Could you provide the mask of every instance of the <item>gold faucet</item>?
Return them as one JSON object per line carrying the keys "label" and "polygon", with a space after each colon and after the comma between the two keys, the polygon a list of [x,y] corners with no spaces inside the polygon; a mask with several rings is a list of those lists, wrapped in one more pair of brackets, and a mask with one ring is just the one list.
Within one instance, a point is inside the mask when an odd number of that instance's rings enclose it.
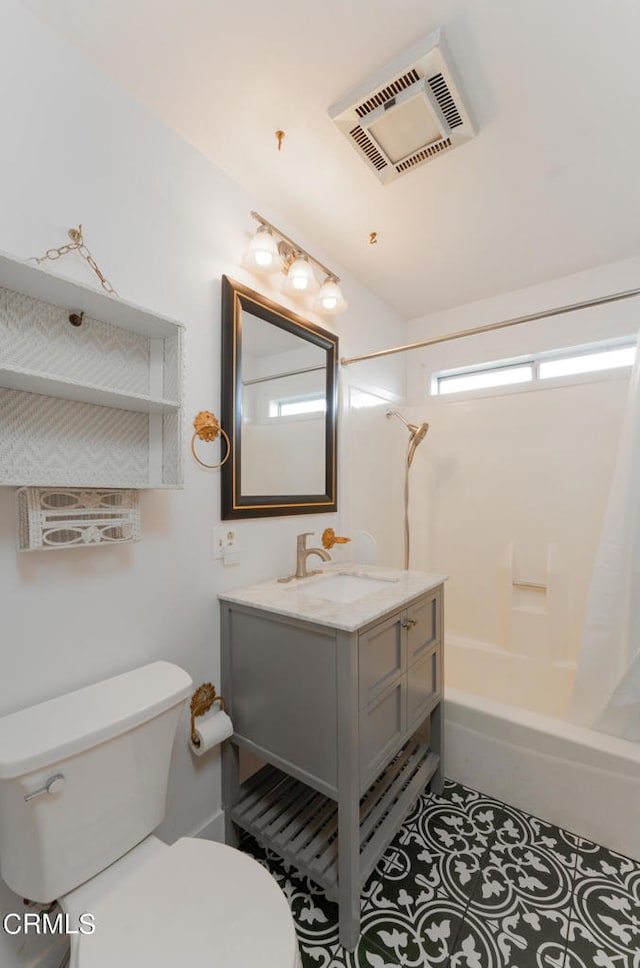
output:
{"label": "gold faucet", "polygon": [[320,569],[307,570],[307,561],[310,555],[317,555],[324,561],[330,561],[331,557],[325,549],[321,548],[307,548],[306,543],[307,537],[313,535],[315,532],[307,532],[297,535],[296,566],[296,570],[295,574],[277,580],[282,583],[288,582],[294,579],[301,579],[319,573]]}

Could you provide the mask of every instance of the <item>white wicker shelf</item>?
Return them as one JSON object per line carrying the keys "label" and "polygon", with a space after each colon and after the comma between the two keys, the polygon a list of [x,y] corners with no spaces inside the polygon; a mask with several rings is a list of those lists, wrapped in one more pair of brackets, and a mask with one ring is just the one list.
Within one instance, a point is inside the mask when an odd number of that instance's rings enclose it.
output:
{"label": "white wicker shelf", "polygon": [[[135,488],[182,487],[182,325],[102,293],[0,254],[0,485]],[[80,328],[70,325],[69,313],[86,313]]]}
{"label": "white wicker shelf", "polygon": [[107,387],[77,383],[71,380],[19,367],[9,367],[0,365],[0,387],[30,392],[70,400],[144,413],[166,413],[180,410],[181,405],[179,401],[155,398],[139,394],[125,394]]}
{"label": "white wicker shelf", "polygon": [[169,337],[175,335],[176,326],[182,326],[178,322],[155,314],[143,308],[107,294],[101,290],[67,278],[40,266],[16,259],[8,254],[0,252],[0,287],[27,294],[36,299],[69,311],[84,312],[88,316],[130,331],[151,337]]}

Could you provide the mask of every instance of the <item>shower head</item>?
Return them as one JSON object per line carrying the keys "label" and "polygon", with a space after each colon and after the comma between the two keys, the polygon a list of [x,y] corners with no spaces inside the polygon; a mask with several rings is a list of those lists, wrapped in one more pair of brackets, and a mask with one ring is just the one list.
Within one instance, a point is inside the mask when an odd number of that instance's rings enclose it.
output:
{"label": "shower head", "polygon": [[407,428],[410,434],[408,451],[407,456],[407,467],[411,466],[416,449],[426,435],[429,429],[429,424],[426,422],[416,425],[408,422],[404,416],[397,411],[391,409],[386,411],[387,418],[394,416],[398,418]]}
{"label": "shower head", "polygon": [[429,424],[426,422],[422,422],[415,430],[410,438],[410,443],[407,458],[407,464],[410,468],[416,449],[426,435],[429,429]]}

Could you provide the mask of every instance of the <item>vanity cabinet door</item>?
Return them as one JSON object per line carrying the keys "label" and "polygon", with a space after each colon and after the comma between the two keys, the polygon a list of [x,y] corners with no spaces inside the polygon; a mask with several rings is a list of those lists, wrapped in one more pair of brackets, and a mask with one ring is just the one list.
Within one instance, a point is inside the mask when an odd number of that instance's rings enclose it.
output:
{"label": "vanity cabinet door", "polygon": [[359,635],[358,642],[359,694],[359,709],[368,704],[377,696],[388,688],[406,669],[406,640],[404,634],[405,613],[401,612],[392,616]]}
{"label": "vanity cabinet door", "polygon": [[408,670],[407,683],[407,726],[408,732],[412,732],[439,701],[441,689],[440,660],[440,650],[437,645],[432,647],[417,660]]}
{"label": "vanity cabinet door", "polygon": [[407,678],[403,676],[388,688],[371,699],[359,712],[359,767],[361,793],[367,788],[402,744],[406,732],[407,710]]}
{"label": "vanity cabinet door", "polygon": [[407,663],[409,667],[428,651],[432,649],[440,640],[439,613],[437,606],[437,593],[434,592],[412,606],[407,611],[408,640],[407,651]]}
{"label": "vanity cabinet door", "polygon": [[442,687],[441,662],[441,646],[440,609],[438,605],[438,593],[434,592],[412,606],[407,611],[407,730],[409,734],[415,730],[422,720],[434,707],[441,696]]}

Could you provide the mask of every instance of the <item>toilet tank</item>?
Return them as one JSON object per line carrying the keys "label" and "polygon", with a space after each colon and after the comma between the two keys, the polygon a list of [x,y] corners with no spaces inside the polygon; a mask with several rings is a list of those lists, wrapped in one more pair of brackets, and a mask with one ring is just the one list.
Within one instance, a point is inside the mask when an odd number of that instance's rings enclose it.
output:
{"label": "toilet tank", "polygon": [[175,733],[182,708],[192,689],[192,680],[184,670],[168,662],[156,662],[23,710],[0,719],[0,874],[15,893],[35,901],[48,902],[62,896],[117,860],[154,830],[164,817],[169,766]]}

